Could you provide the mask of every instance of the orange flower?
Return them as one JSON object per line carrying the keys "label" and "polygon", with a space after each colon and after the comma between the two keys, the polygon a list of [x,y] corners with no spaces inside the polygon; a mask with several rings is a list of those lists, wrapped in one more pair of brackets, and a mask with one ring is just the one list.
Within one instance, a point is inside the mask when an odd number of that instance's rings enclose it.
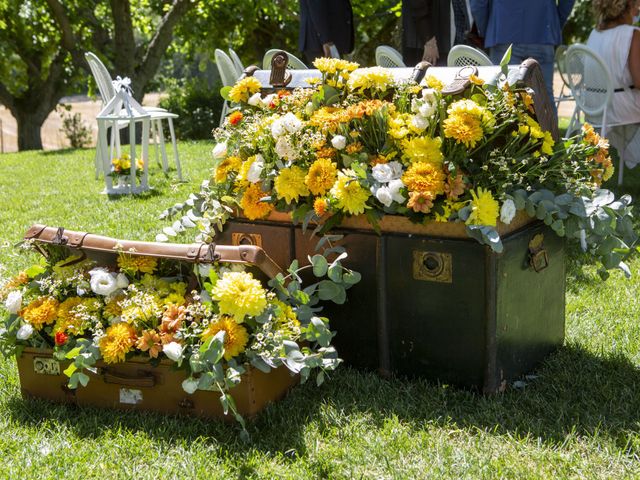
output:
{"label": "orange flower", "polygon": [[139,337],[137,341],[136,346],[139,350],[144,352],[148,351],[150,356],[153,358],[157,358],[159,354],[162,350],[162,346],[160,336],[155,330],[144,330],[141,337]]}
{"label": "orange flower", "polygon": [[236,111],[229,115],[228,119],[229,123],[233,125],[237,125],[242,119],[243,115],[240,111]]}
{"label": "orange flower", "polygon": [[327,212],[328,204],[327,200],[325,198],[321,198],[319,197],[314,200],[313,208],[315,213],[318,217],[322,217]]}

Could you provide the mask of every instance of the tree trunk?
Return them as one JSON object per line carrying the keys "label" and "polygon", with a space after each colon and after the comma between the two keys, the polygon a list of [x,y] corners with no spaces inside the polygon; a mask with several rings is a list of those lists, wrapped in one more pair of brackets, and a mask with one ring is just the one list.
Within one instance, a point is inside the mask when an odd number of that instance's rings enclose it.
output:
{"label": "tree trunk", "polygon": [[43,118],[39,113],[25,112],[17,112],[13,113],[17,123],[18,133],[18,151],[33,150],[42,150],[41,128],[46,118]]}

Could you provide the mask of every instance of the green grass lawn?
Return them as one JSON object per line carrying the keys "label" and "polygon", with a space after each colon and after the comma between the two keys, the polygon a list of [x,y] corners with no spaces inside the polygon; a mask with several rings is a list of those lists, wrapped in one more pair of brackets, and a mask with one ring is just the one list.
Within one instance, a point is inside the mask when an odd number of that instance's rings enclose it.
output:
{"label": "green grass lawn", "polygon": [[[523,389],[508,388],[504,394],[488,397],[423,381],[400,379],[383,380],[374,374],[343,368],[319,389],[310,384],[295,388],[288,397],[249,423],[252,443],[242,442],[237,425],[196,419],[63,406],[21,399],[14,359],[0,360],[0,478],[140,478],[367,478],[627,478],[640,476],[640,260],[631,263],[635,276],[630,280],[615,272],[606,283],[598,280],[593,266],[581,267],[570,261],[567,295],[567,345],[545,363]],[[152,240],[165,224],[157,216],[165,208],[185,198],[206,177],[210,163],[210,143],[180,144],[183,167],[190,181],[179,185],[153,165],[151,179],[155,191],[144,196],[115,198],[100,194],[104,183],[93,178],[93,150],[9,154],[0,156],[0,265],[11,272],[30,263],[14,246],[31,224],[37,222],[131,239]],[[638,194],[640,172],[626,172],[625,182],[635,187],[625,189]]]}

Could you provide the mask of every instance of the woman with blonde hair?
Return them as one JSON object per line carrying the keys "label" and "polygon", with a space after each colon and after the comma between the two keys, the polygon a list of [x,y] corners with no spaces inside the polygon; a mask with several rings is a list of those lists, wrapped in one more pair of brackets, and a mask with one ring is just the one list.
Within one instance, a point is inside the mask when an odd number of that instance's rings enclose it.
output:
{"label": "woman with blonde hair", "polygon": [[596,27],[591,33],[586,45],[598,54],[608,67],[614,86],[614,93],[608,109],[607,118],[608,132],[609,141],[618,151],[629,169],[640,163],[640,29],[632,25],[638,21],[640,0],[593,0],[593,8],[597,21]]}

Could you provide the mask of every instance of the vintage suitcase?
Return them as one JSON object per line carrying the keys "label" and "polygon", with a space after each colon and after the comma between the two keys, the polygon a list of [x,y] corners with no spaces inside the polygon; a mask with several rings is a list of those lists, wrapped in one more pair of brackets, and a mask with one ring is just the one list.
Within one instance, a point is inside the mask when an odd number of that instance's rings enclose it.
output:
{"label": "vintage suitcase", "polygon": [[[192,394],[185,393],[181,385],[185,377],[184,372],[174,369],[171,362],[164,360],[157,366],[152,366],[146,358],[134,358],[122,364],[111,365],[97,364],[97,374],[90,374],[91,379],[87,386],[74,389],[67,388],[68,378],[63,372],[69,362],[60,362],[52,357],[52,351],[26,348],[17,359],[22,397],[27,398],[41,398],[61,403],[131,410],[142,410],[166,413],[181,413],[205,417],[215,417],[233,420],[233,416],[225,416],[216,391],[205,391],[199,390]],[[267,374],[253,368],[248,368],[239,385],[230,390],[240,414],[249,418],[258,413],[270,403],[283,397],[298,381],[298,377],[291,375],[288,369],[282,367]]]}
{"label": "vintage suitcase", "polygon": [[[378,370],[384,374],[392,373],[422,376],[444,382],[475,388],[487,393],[499,391],[507,382],[531,371],[551,352],[562,345],[564,339],[565,291],[564,240],[543,224],[520,215],[510,225],[499,228],[505,250],[499,254],[467,237],[463,224],[434,223],[430,225],[416,225],[404,218],[384,217],[381,235],[375,233],[364,218],[350,218],[331,233],[344,235],[339,242],[350,254],[344,265],[361,273],[362,281],[350,290],[347,304],[327,306],[326,312],[332,319],[332,326],[337,332],[334,342],[344,362],[356,367]],[[314,253],[317,239],[292,224],[286,215],[275,214],[265,221],[232,220],[218,237],[219,241],[237,244],[258,244],[269,250],[279,245],[281,260],[286,262],[296,258],[301,262]]]}
{"label": "vintage suitcase", "polygon": [[[564,342],[564,242],[547,227],[521,213],[509,226],[498,225],[505,251],[499,255],[467,236],[464,224],[434,223],[417,226],[404,217],[385,216],[380,223],[381,235],[376,234],[363,216],[347,218],[330,233],[345,235],[339,243],[350,253],[345,265],[361,273],[362,281],[351,290],[347,304],[327,307],[336,331],[335,343],[342,358],[352,366],[405,375],[420,376],[477,389],[487,393],[499,391],[510,381],[531,371],[551,352]],[[277,262],[285,264],[293,259],[304,261],[314,253],[317,240],[292,224],[288,215],[276,213],[263,222],[236,218],[215,239],[224,243],[260,245],[268,251],[278,252]],[[428,73],[439,78],[451,93],[462,92],[468,85],[471,72],[490,83],[496,83],[502,74],[500,66],[452,68],[432,67],[423,61],[413,69],[391,69],[395,78],[419,81]],[[541,71],[536,61],[529,59],[520,65],[508,67],[508,82],[531,88],[539,122],[555,139],[559,138],[556,117],[545,89]],[[248,67],[244,75],[254,75],[270,92],[282,88],[309,87],[308,78],[321,76],[318,71],[286,71],[286,54],[274,56],[271,72]]]}
{"label": "vintage suitcase", "polygon": [[[183,391],[182,382],[186,377],[184,370],[177,370],[172,362],[165,359],[156,366],[151,365],[148,359],[135,357],[125,362],[107,365],[99,361],[96,374],[90,374],[90,380],[86,387],[68,388],[68,378],[63,372],[69,362],[60,362],[52,356],[53,351],[25,348],[17,359],[22,397],[36,397],[58,402],[114,408],[153,411],[167,413],[184,413],[207,417],[221,417],[232,421],[233,415],[225,416],[219,400],[220,392],[198,390],[190,395]],[[271,278],[282,270],[260,247],[249,245],[232,246],[193,244],[189,245],[128,241],[41,225],[33,225],[25,235],[25,239],[34,242],[34,246],[49,243],[65,246],[71,251],[80,252],[104,266],[114,264],[116,257],[117,249],[135,254],[192,263],[210,263],[214,261],[249,264],[266,278]],[[290,388],[300,380],[283,367],[264,373],[248,365],[240,384],[229,391],[236,403],[238,413],[244,416],[253,416],[270,403],[284,396]]]}

